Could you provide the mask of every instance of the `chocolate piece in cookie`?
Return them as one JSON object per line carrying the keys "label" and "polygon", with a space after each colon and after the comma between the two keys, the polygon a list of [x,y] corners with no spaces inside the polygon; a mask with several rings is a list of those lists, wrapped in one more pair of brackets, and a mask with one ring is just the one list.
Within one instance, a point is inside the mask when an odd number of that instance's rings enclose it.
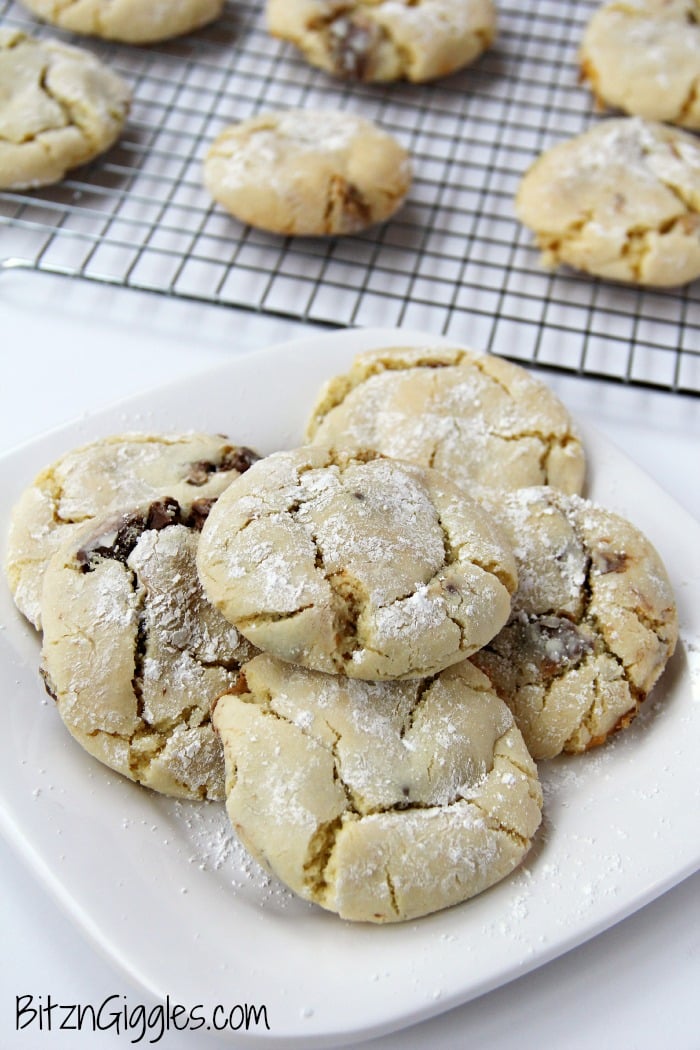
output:
{"label": "chocolate piece in cookie", "polygon": [[51,559],[44,579],[42,674],[67,729],[90,754],[125,776],[162,793],[187,798],[220,799],[223,795],[222,750],[210,724],[210,705],[220,694],[236,685],[239,665],[255,651],[205,598],[198,579],[195,558],[199,535],[201,508],[184,509],[172,498],[112,519],[94,520],[70,538]]}
{"label": "chocolate piece in cookie", "polygon": [[423,82],[446,76],[474,62],[492,43],[496,33],[496,7],[491,0],[336,0],[267,0],[266,14],[268,29],[272,35],[294,44],[311,64],[341,78],[371,82],[405,80]]}
{"label": "chocolate piece in cookie", "polygon": [[194,503],[204,508],[202,501],[216,498],[225,487],[259,458],[252,450],[231,444],[224,437],[194,433],[158,435],[135,433],[104,438],[68,452],[42,471],[23,493],[12,512],[6,562],[6,572],[16,606],[36,627],[41,628],[41,591],[44,569],[51,556],[73,531],[92,518],[121,513],[124,509],[169,498],[175,501],[189,513]]}
{"label": "chocolate piece in cookie", "polygon": [[397,140],[367,119],[345,111],[293,109],[261,114],[225,129],[211,145],[204,164],[203,180],[211,195],[238,220],[271,232],[289,235],[322,236],[352,234],[390,218],[402,204],[410,186],[412,174],[409,156]]}
{"label": "chocolate piece in cookie", "polygon": [[503,495],[498,501],[486,496],[490,509],[512,542],[520,577],[509,624],[471,660],[490,678],[498,694],[510,706],[534,759],[551,758],[563,751],[579,753],[604,742],[611,733],[628,725],[660,676],[675,647],[679,630],[673,591],[659,555],[639,530],[620,516],[580,498],[537,487]]}

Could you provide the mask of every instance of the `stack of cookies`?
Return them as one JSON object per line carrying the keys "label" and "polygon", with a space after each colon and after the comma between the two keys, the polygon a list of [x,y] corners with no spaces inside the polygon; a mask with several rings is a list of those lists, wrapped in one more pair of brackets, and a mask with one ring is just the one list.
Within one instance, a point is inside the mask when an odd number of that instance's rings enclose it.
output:
{"label": "stack of cookies", "polygon": [[394,348],[360,354],[347,372],[319,390],[302,447],[259,457],[247,447],[201,434],[115,436],[75,450],[49,467],[26,489],[13,512],[6,571],[16,605],[43,634],[41,673],[68,730],[98,760],[146,787],[177,797],[225,801],[231,824],[249,852],[302,897],[353,921],[388,922],[415,918],[463,901],[506,877],[526,856],[542,818],[537,762],[567,752],[583,752],[629,724],[675,649],[677,621],[672,589],[657,552],[631,523],[582,497],[586,454],[566,409],[547,388],[518,365],[460,348]]}

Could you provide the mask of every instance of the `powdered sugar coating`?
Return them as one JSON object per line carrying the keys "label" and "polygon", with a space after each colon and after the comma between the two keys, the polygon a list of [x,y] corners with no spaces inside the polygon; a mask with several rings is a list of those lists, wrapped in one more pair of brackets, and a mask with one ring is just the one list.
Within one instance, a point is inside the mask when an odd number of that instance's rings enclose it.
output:
{"label": "powdered sugar coating", "polygon": [[422,82],[445,76],[472,63],[491,45],[496,33],[496,8],[492,0],[353,0],[267,0],[266,13],[267,25],[273,35],[289,41],[301,50],[310,63],[338,77],[371,82],[405,79],[415,82]]}
{"label": "powdered sugar coating", "polygon": [[213,499],[258,456],[250,450],[233,444],[221,436],[191,432],[166,434],[130,433],[102,438],[67,452],[41,471],[23,492],[12,510],[5,567],[14,600],[21,612],[37,627],[41,627],[41,588],[46,565],[57,549],[90,519],[120,512],[162,497],[171,497],[187,509],[196,501]]}
{"label": "powdered sugar coating", "polygon": [[700,276],[700,145],[695,137],[676,128],[634,117],[603,120],[582,134],[561,143],[541,155],[524,176],[517,193],[516,208],[520,220],[534,232],[546,266],[563,263],[606,278],[653,286],[679,286]]}
{"label": "powdered sugar coating", "polygon": [[357,356],[348,372],[327,382],[320,391],[307,426],[306,437],[315,444],[373,448],[386,455],[409,460],[440,470],[469,494],[472,488],[486,485],[506,489],[545,483],[576,493],[582,491],[585,469],[584,449],[569,413],[553,393],[524,369],[494,355],[480,355],[462,348],[433,348],[428,346],[413,348],[398,347],[366,352]]}
{"label": "powdered sugar coating", "polygon": [[92,160],[112,146],[122,132],[131,105],[131,88],[110,67],[88,51],[55,41],[30,37],[17,30],[0,27],[0,189],[32,188],[52,184],[63,178],[68,171]]}
{"label": "powdered sugar coating", "polygon": [[237,480],[218,501],[204,526],[198,554],[199,572],[210,599],[257,647],[314,669],[362,678],[421,677],[460,660],[491,638],[507,618],[515,582],[511,551],[486,514],[437,472],[370,453],[347,454],[315,446],[270,455]]}
{"label": "powdered sugar coating", "polygon": [[389,922],[413,918],[467,899],[507,875],[525,855],[540,820],[542,800],[536,770],[508,710],[491,691],[487,678],[465,661],[428,680],[378,683],[313,672],[261,654],[244,666],[239,690],[218,700],[212,719],[225,747],[227,808],[234,828],[250,851],[299,895],[354,921]]}
{"label": "powdered sugar coating", "polygon": [[673,123],[693,129],[700,128],[700,1],[694,0],[609,0],[594,13],[585,31],[580,54],[582,72],[599,102],[647,119]]}
{"label": "powdered sugar coating", "polygon": [[611,733],[628,725],[660,676],[675,648],[678,632],[677,612],[671,586],[660,556],[642,533],[624,518],[585,499],[538,487],[509,494],[497,503],[489,496],[483,497],[511,540],[520,576],[510,620],[496,638],[472,658],[512,710],[534,759],[551,758],[562,751],[581,752],[604,742]]}
{"label": "powdered sugar coating", "polygon": [[25,6],[41,18],[70,31],[133,44],[152,43],[188,33],[216,19],[222,12],[225,0],[151,0],[147,3],[137,0],[23,0]]}
{"label": "powdered sugar coating", "polygon": [[222,798],[223,772],[221,749],[210,724],[210,704],[219,694],[235,685],[240,663],[255,651],[204,597],[196,574],[195,554],[199,533],[189,525],[177,523],[149,529],[143,519],[136,518],[126,541],[123,520],[92,522],[55,553],[45,574],[42,672],[65,725],[86,750],[119,773],[165,794],[193,798]]}
{"label": "powdered sugar coating", "polygon": [[280,234],[315,236],[351,234],[389,218],[401,205],[411,184],[412,170],[409,155],[397,140],[368,119],[346,111],[298,109],[260,114],[225,128],[210,146],[203,168],[203,182],[216,201],[240,221]]}

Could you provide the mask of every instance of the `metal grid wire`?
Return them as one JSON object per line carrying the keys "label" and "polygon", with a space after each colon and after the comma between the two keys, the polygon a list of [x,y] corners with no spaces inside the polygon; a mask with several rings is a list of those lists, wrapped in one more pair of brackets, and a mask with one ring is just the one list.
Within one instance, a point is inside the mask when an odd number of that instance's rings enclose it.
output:
{"label": "metal grid wire", "polygon": [[[135,99],[122,140],[104,157],[52,187],[30,192],[0,193],[0,268],[24,267],[332,326],[402,325],[439,333],[535,366],[700,395],[700,282],[672,292],[645,290],[591,279],[571,271],[545,272],[530,234],[515,219],[512,200],[524,171],[541,151],[588,128],[598,117],[588,90],[579,83],[576,57],[583,30],[599,0],[500,0],[498,43],[469,69],[432,84],[361,85],[342,82],[310,67],[290,46],[272,39],[265,29],[263,0],[229,3],[217,24],[164,45],[142,48],[74,37],[38,23],[18,3],[0,0],[0,24],[71,41],[94,51],[131,83]],[[201,163],[210,142],[227,124],[267,109],[291,106],[340,108],[364,114],[395,135],[414,157],[414,182],[407,203],[391,221],[356,236],[330,239],[280,238],[239,224],[213,203],[201,182]]]}

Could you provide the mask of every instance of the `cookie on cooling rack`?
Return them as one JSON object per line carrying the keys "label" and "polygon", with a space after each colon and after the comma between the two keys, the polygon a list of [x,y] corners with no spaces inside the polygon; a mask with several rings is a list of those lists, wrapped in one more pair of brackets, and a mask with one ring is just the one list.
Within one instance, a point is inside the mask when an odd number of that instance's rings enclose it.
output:
{"label": "cookie on cooling rack", "polygon": [[472,487],[484,485],[509,489],[535,484],[549,484],[571,492],[581,492],[584,481],[585,459],[583,447],[570,416],[557,397],[524,369],[494,355],[477,354],[464,348],[440,347],[396,348],[368,351],[357,356],[346,374],[333,378],[321,389],[307,427],[307,439],[315,444],[374,448],[387,455],[435,467],[469,492]]}
{"label": "cookie on cooling rack", "polygon": [[209,720],[212,700],[236,684],[239,665],[256,652],[205,598],[196,571],[196,552],[204,507],[197,505],[185,512],[175,499],[165,499],[118,517],[93,520],[56,552],[45,571],[43,595],[42,674],[63,721],[74,738],[94,757],[128,778],[167,795],[197,799],[223,798],[223,763],[221,747]]}
{"label": "cookie on cooling rack", "polygon": [[243,667],[238,690],[217,700],[212,720],[225,748],[227,810],[232,824],[250,852],[302,897],[349,920],[381,923],[413,919],[466,900],[507,876],[526,855],[541,819],[542,796],[536,768],[506,706],[494,694],[487,679],[466,660],[430,679],[405,682],[364,682],[307,670],[260,654]]}
{"label": "cookie on cooling rack", "polygon": [[600,7],[592,16],[585,31],[580,52],[581,73],[600,103],[648,119],[668,122],[696,129],[700,127],[700,3],[696,0],[612,0]]}
{"label": "cookie on cooling rack", "polygon": [[202,505],[218,496],[230,482],[249,467],[259,456],[248,448],[232,445],[224,437],[191,432],[179,434],[157,434],[135,433],[110,436],[69,451],[43,470],[22,493],[11,514],[5,569],[15,604],[34,626],[41,628],[41,593],[44,570],[51,557],[62,543],[88,520],[165,497],[176,499],[188,512],[197,500]]}
{"label": "cookie on cooling rack", "polygon": [[497,637],[472,658],[510,708],[534,759],[550,758],[562,752],[581,752],[604,742],[610,734],[629,725],[663,671],[674,650],[678,633],[677,613],[671,585],[659,555],[645,536],[623,517],[582,498],[539,487],[505,494],[497,500],[487,497],[488,506],[512,542],[520,577],[510,620]]}
{"label": "cookie on cooling rack", "polygon": [[367,119],[344,111],[294,109],[258,115],[226,128],[211,145],[204,163],[203,180],[215,200],[240,221],[277,234],[314,236],[353,234],[391,217],[402,204],[411,184],[412,170],[409,155],[394,138]]}
{"label": "cookie on cooling rack", "polygon": [[132,44],[149,44],[183,35],[214,21],[223,11],[224,0],[171,0],[148,2],[141,0],[75,0],[67,3],[63,0],[21,0],[25,7],[44,20],[71,32]]}
{"label": "cookie on cooling rack", "polygon": [[87,163],[109,149],[121,134],[130,108],[131,90],[124,80],[90,52],[55,41],[34,39],[17,30],[0,28],[0,189],[16,190],[44,186],[61,180],[69,170]]}
{"label": "cookie on cooling rack", "polygon": [[565,264],[600,277],[647,286],[680,286],[700,276],[700,144],[695,137],[676,128],[636,117],[608,118],[579,136],[560,143],[541,155],[526,173],[517,191],[516,214],[534,233],[546,266]]}
{"label": "cookie on cooling rack", "polygon": [[393,2],[386,0],[355,0],[349,3],[338,0],[267,0],[266,16],[270,34],[295,45],[312,65],[339,77],[368,82],[404,80],[421,82],[443,77],[470,64],[491,46],[496,33],[496,8],[492,0],[425,0]]}
{"label": "cookie on cooling rack", "polygon": [[273,454],[257,463],[222,494],[204,524],[197,562],[207,596],[254,645],[279,657],[318,670],[367,679],[425,676],[464,658],[494,636],[507,619],[516,582],[511,551],[486,514],[445,477],[430,469],[386,458],[372,452],[354,453],[311,447]]}

